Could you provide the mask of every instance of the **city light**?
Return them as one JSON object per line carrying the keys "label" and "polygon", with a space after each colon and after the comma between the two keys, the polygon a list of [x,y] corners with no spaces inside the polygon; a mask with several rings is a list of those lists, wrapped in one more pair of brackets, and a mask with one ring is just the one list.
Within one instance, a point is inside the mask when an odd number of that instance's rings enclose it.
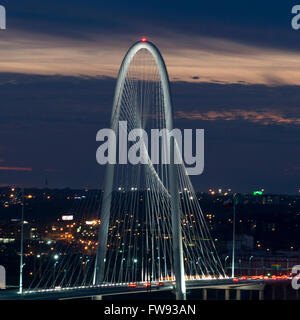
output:
{"label": "city light", "polygon": [[72,215],[63,215],[62,218],[63,221],[72,221],[74,218],[74,216]]}

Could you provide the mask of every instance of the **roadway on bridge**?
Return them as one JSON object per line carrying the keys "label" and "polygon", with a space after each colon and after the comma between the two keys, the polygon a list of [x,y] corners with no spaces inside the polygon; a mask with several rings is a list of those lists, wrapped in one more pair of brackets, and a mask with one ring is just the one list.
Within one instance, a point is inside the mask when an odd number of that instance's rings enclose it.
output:
{"label": "roadway on bridge", "polygon": [[[62,288],[48,289],[44,289],[28,292],[25,291],[22,295],[15,290],[5,290],[0,293],[0,300],[52,300],[85,298],[97,296],[109,296],[125,294],[132,294],[167,291],[174,291],[174,283],[170,282],[151,283],[140,283],[132,285],[105,285],[94,287],[93,286],[87,287]],[[231,289],[254,290],[259,290],[267,282],[272,282],[276,280],[243,280],[233,281],[233,279],[225,279],[219,280],[190,280],[186,281],[187,290],[198,289]]]}

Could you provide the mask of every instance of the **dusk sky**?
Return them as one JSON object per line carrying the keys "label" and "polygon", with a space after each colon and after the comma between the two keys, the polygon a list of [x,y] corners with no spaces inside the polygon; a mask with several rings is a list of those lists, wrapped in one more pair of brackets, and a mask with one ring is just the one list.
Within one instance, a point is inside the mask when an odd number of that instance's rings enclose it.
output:
{"label": "dusk sky", "polygon": [[203,175],[191,178],[197,191],[206,191],[210,188],[230,188],[237,192],[249,192],[263,187],[267,193],[297,193],[300,188],[300,30],[293,30],[291,26],[291,8],[297,2],[283,1],[165,1],[82,1],[72,0],[34,1],[0,0],[0,4],[7,8],[7,29],[0,32],[0,186],[11,185],[30,187],[44,187],[46,178],[50,188],[76,187],[81,188],[102,186],[103,170],[96,162],[95,155],[98,144],[95,139],[97,130],[108,127],[117,75],[123,57],[132,44],[145,36],[159,48],[165,60],[169,74],[174,106],[175,128],[205,128],[205,167]]}

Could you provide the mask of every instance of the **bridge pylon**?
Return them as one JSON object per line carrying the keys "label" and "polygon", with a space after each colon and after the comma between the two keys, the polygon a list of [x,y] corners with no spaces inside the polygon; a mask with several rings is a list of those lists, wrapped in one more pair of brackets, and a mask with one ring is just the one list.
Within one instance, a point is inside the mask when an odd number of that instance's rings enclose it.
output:
{"label": "bridge pylon", "polygon": [[[120,98],[123,94],[124,82],[130,65],[136,53],[145,48],[153,57],[157,65],[159,72],[163,94],[166,128],[170,133],[173,129],[172,106],[170,91],[168,74],[166,68],[163,58],[156,46],[143,38],[142,40],[134,44],[128,51],[125,56],[121,65],[118,77],[112,111],[111,124],[111,128],[116,134],[118,131],[118,124],[120,112]],[[174,154],[175,144],[173,138],[170,147],[171,160],[169,166],[169,178],[171,210],[172,238],[174,272],[176,281],[176,299],[181,300],[186,300],[186,295],[185,276],[183,258],[182,235],[179,202],[179,192],[177,180],[178,180],[176,165],[174,163]],[[98,246],[97,255],[94,272],[94,284],[99,284],[104,281],[105,259],[107,247],[107,239],[109,227],[114,175],[114,165],[107,164],[104,182],[104,189],[100,217],[101,222],[99,227]]]}

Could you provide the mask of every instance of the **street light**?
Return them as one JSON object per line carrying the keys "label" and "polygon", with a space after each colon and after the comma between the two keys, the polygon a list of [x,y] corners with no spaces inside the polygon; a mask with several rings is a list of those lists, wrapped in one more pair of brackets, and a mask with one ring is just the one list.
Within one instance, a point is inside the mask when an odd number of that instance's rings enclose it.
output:
{"label": "street light", "polygon": [[228,254],[225,258],[224,263],[225,273],[226,271],[226,264],[228,258],[229,258]]}
{"label": "street light", "polygon": [[233,231],[232,248],[232,278],[234,278],[235,274],[235,235],[236,229],[236,207],[237,197],[237,193],[234,193],[233,196]]}
{"label": "street light", "polygon": [[249,265],[248,263],[249,267],[249,274],[251,274],[251,269],[250,271],[251,267],[251,262],[253,258],[253,254],[251,257],[250,255],[249,261]]}
{"label": "street light", "polygon": [[24,248],[24,208],[24,188],[22,188],[22,194],[21,213],[21,228],[20,253],[20,270],[19,289],[19,293],[22,294],[23,292],[23,270],[24,262],[23,264]]}

